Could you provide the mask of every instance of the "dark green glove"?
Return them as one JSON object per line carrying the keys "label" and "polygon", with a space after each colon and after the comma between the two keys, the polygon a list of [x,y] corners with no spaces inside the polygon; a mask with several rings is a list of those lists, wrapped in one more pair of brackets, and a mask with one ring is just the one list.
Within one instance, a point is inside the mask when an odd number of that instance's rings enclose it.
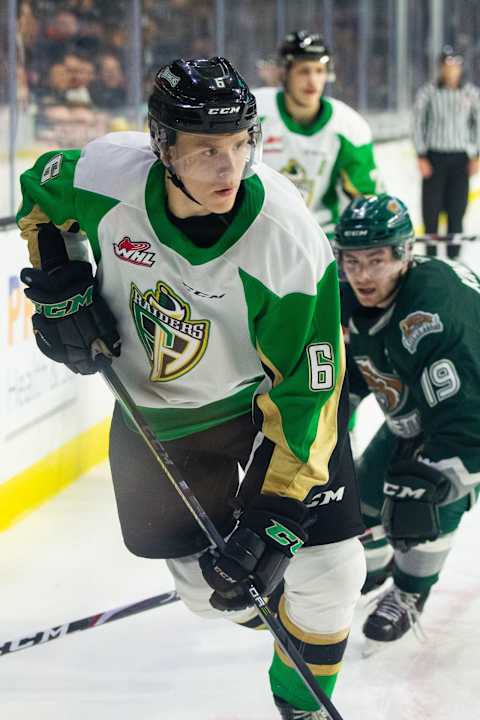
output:
{"label": "dark green glove", "polygon": [[399,461],[390,469],[383,488],[385,499],[382,509],[382,522],[387,536],[392,546],[404,552],[420,543],[437,539],[441,532],[438,507],[447,498],[451,485],[447,477],[441,472],[425,463],[414,460]]}

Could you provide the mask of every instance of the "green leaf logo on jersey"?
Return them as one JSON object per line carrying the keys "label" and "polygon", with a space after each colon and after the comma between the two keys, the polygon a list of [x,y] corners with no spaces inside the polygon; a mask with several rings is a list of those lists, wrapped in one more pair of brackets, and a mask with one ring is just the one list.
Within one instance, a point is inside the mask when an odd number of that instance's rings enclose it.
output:
{"label": "green leaf logo on jersey", "polygon": [[155,291],[149,289],[143,294],[134,283],[131,284],[130,307],[138,334],[149,359],[152,368],[150,378],[154,382],[169,382],[191,371],[204,355],[208,343],[210,324],[209,320],[191,320],[191,306],[179,297],[167,284],[158,281]]}
{"label": "green leaf logo on jersey", "polygon": [[305,168],[296,159],[290,159],[279,171],[288,178],[297,188],[300,192],[307,206],[309,207],[313,197],[314,181],[308,178]]}

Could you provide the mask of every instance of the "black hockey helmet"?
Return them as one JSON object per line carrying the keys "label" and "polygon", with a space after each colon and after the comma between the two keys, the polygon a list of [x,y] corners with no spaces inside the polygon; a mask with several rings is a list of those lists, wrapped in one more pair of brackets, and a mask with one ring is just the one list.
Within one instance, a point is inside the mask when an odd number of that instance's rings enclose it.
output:
{"label": "black hockey helmet", "polygon": [[287,34],[278,51],[280,59],[284,66],[288,69],[294,60],[316,60],[328,66],[328,81],[332,81],[335,79],[333,69],[333,59],[330,51],[322,37],[316,33],[310,33],[304,29]]}
{"label": "black hockey helmet", "polygon": [[215,57],[208,59],[178,59],[160,68],[155,77],[153,90],[148,102],[149,123],[151,132],[157,125],[170,130],[191,133],[233,133],[245,129],[253,129],[257,123],[256,101],[243,78],[226,58]]}

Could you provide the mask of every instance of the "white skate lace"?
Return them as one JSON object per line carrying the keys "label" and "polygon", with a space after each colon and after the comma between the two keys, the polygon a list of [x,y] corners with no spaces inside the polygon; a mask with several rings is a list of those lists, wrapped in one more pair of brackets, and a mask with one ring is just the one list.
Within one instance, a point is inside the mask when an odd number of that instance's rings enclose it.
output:
{"label": "white skate lace", "polygon": [[406,612],[410,626],[414,635],[419,642],[424,642],[428,639],[420,621],[420,613],[417,608],[416,604],[421,594],[403,592],[395,586],[393,586],[385,591],[382,595],[372,598],[368,604],[376,603],[377,607],[375,613],[380,616],[394,623]]}

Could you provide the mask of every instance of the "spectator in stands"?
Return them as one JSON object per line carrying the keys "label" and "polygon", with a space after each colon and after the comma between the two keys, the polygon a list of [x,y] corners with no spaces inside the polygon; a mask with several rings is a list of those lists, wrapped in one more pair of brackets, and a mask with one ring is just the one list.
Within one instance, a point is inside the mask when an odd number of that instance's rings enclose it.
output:
{"label": "spectator in stands", "polygon": [[126,105],[126,89],[125,76],[119,60],[114,54],[109,53],[101,56],[98,63],[97,79],[93,83],[90,88],[90,93],[93,103],[97,108],[112,109],[117,109]]}
{"label": "spectator in stands", "polygon": [[67,103],[66,92],[69,87],[69,76],[66,68],[63,63],[55,63],[49,68],[47,84],[39,90],[37,99],[41,105],[50,105],[63,103]]}
{"label": "spectator in stands", "polygon": [[93,104],[89,88],[95,77],[95,67],[92,61],[76,51],[71,51],[66,54],[63,61],[67,73],[68,81],[68,87],[65,94],[67,102],[75,104],[80,104],[89,106]]}
{"label": "spectator in stands", "polygon": [[422,182],[422,210],[426,233],[437,233],[439,213],[443,210],[448,214],[448,233],[461,233],[463,229],[463,219],[468,202],[469,177],[478,172],[480,148],[480,89],[464,79],[464,57],[450,47],[445,47],[439,58],[439,77],[436,83],[426,83],[418,92],[414,108],[414,140]]}
{"label": "spectator in stands", "polygon": [[78,35],[79,29],[79,24],[75,14],[62,9],[60,9],[48,19],[42,32],[39,36],[39,42],[36,49],[37,56],[37,60],[48,66],[56,62],[61,61],[67,47],[71,46]]}

